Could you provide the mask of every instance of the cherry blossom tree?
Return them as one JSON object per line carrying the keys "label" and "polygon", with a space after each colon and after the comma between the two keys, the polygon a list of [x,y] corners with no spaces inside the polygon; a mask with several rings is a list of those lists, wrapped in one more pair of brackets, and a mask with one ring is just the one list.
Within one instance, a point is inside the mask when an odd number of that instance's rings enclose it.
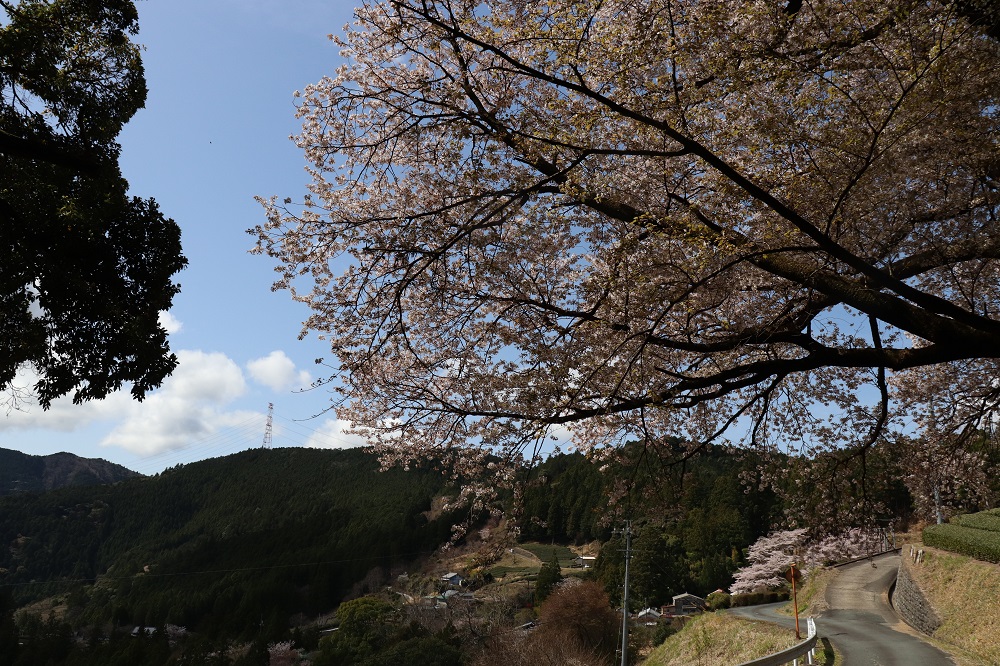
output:
{"label": "cherry blossom tree", "polygon": [[963,510],[976,510],[981,504],[988,503],[989,495],[986,460],[982,454],[953,444],[947,440],[940,440],[917,447],[907,459],[905,482],[913,500],[915,514],[919,519],[931,522],[944,520]]}
{"label": "cherry blossom tree", "polygon": [[831,535],[811,539],[807,528],[798,528],[773,532],[759,539],[749,547],[747,554],[748,564],[734,573],[734,582],[730,589],[731,594],[742,594],[762,590],[784,588],[788,582],[785,576],[793,564],[801,571],[807,572],[821,565],[846,561],[879,552],[880,545],[874,533],[868,530],[855,528]]}
{"label": "cherry blossom tree", "polygon": [[731,594],[749,593],[761,589],[781,589],[787,584],[783,574],[796,562],[796,550],[802,548],[808,531],[803,528],[793,530],[777,531],[759,539],[747,550],[748,565],[738,570],[734,576],[734,582],[730,589]]}
{"label": "cherry blossom tree", "polygon": [[[1000,334],[998,103],[1000,67],[995,16],[979,2],[748,2],[733,0],[370,0],[337,41],[348,64],[304,91],[298,111],[304,126],[296,140],[310,162],[311,185],[304,201],[262,199],[268,220],[256,228],[257,251],[278,260],[278,287],[313,309],[304,327],[330,341],[334,407],[392,461],[463,453],[467,462],[486,464],[492,453],[514,462],[566,428],[583,450],[611,450],[627,440],[678,436],[697,445],[721,439],[810,453],[821,447],[874,447],[927,396],[915,378],[934,371],[941,394],[970,377],[976,385],[978,415],[996,409],[1000,388],[979,379],[996,376]],[[500,464],[490,482],[503,482],[511,467]]]}

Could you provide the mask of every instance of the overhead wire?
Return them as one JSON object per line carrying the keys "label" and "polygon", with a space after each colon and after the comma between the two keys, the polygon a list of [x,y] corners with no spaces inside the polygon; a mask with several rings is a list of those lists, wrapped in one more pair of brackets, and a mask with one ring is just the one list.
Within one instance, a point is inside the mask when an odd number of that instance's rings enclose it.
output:
{"label": "overhead wire", "polygon": [[[194,439],[186,446],[142,457],[133,470],[144,474],[152,474],[182,463],[216,457],[261,446],[266,418],[265,414],[255,414],[240,422],[220,429],[210,434]],[[338,449],[356,447],[359,441],[340,435],[334,434],[322,426],[311,428],[303,421],[274,414],[274,419],[281,423],[274,433],[273,448],[280,448],[284,446]]]}

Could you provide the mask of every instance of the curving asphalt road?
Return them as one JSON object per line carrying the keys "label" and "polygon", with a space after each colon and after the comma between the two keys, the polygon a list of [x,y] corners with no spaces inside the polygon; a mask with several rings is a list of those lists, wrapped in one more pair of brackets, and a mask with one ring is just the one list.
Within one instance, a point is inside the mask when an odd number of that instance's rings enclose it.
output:
{"label": "curving asphalt road", "polygon": [[[899,554],[886,554],[870,560],[864,560],[840,567],[827,588],[826,599],[829,608],[816,619],[818,632],[821,638],[828,638],[843,657],[844,666],[955,666],[947,654],[923,641],[905,625],[888,603],[888,591],[895,578],[899,563]],[[763,620],[794,628],[794,620],[784,615],[776,615],[775,610],[786,603],[780,603],[734,609],[734,613],[752,619]],[[805,622],[801,619],[799,627],[805,636]]]}

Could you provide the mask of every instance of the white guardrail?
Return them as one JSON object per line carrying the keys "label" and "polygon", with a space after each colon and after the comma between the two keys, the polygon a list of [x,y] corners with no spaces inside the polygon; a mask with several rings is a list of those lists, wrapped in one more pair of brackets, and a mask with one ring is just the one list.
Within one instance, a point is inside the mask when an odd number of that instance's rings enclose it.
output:
{"label": "white guardrail", "polygon": [[738,666],[781,666],[789,663],[798,666],[801,657],[806,657],[805,664],[813,664],[815,648],[818,638],[814,619],[811,617],[807,619],[807,639],[797,645],[777,653],[741,664]]}

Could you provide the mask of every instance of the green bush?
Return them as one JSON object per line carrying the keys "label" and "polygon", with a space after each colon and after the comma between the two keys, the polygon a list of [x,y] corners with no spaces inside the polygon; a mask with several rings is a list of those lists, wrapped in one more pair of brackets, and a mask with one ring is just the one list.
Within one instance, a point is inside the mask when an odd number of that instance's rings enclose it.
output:
{"label": "green bush", "polygon": [[675,622],[660,622],[656,627],[652,637],[652,646],[658,646],[664,642],[668,638],[678,632],[680,628]]}
{"label": "green bush", "polygon": [[717,610],[730,608],[732,605],[732,599],[731,595],[723,591],[719,591],[711,593],[707,596],[706,601],[710,610]]}
{"label": "green bush", "polygon": [[993,563],[1000,563],[1000,532],[971,528],[959,524],[947,523],[948,524],[932,525],[923,530],[923,542],[929,546],[950,551]]}
{"label": "green bush", "polygon": [[955,516],[950,519],[951,523],[970,528],[995,532],[1000,532],[1000,513],[994,513],[992,511],[972,514],[964,514]]}
{"label": "green bush", "polygon": [[785,601],[789,600],[790,594],[788,590],[769,590],[767,591],[740,594],[732,596],[731,601],[731,606],[735,607],[755,605]]}

